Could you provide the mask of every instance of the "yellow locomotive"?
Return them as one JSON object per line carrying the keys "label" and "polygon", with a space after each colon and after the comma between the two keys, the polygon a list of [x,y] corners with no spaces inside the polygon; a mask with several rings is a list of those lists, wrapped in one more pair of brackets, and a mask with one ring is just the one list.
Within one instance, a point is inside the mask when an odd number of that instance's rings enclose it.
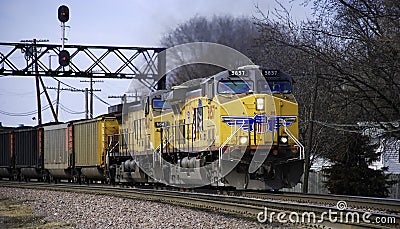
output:
{"label": "yellow locomotive", "polygon": [[214,186],[233,187],[237,189],[277,189],[293,187],[298,183],[303,173],[304,159],[304,149],[298,139],[298,105],[292,93],[293,78],[277,70],[268,70],[247,66],[236,70],[224,71],[210,77],[192,80],[169,90],[162,90],[154,92],[137,102],[124,104],[123,124],[121,128],[121,138],[120,151],[127,151],[133,157],[117,167],[112,179],[118,182],[161,182],[172,186],[191,187],[209,185]]}

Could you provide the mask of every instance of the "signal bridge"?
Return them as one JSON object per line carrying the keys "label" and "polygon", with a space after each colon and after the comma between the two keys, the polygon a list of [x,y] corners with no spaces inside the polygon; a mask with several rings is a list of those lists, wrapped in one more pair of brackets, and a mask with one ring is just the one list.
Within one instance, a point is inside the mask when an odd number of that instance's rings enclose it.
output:
{"label": "signal bridge", "polygon": [[[74,77],[97,78],[132,79],[137,79],[144,85],[153,90],[157,80],[160,79],[159,72],[165,72],[165,55],[159,55],[166,48],[146,47],[128,47],[106,46],[72,45],[64,45],[64,50],[61,45],[53,44],[35,43],[8,43],[0,42],[0,76],[32,76],[45,77],[49,76],[58,77]],[[69,51],[70,55],[60,59],[55,66],[51,66],[51,56],[61,56],[63,50]],[[37,70],[35,70],[35,64],[37,64]],[[27,61],[20,61],[23,59]]]}

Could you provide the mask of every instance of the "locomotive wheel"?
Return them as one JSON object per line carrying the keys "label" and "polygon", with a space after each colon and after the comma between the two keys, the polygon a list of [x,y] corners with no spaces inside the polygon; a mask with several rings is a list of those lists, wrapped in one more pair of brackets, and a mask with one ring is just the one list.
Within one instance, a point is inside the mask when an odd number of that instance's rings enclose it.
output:
{"label": "locomotive wheel", "polygon": [[18,180],[18,176],[17,172],[13,172],[12,179],[13,180],[17,181]]}
{"label": "locomotive wheel", "polygon": [[49,174],[45,173],[43,173],[42,176],[42,178],[40,178],[42,182],[48,182],[49,180]]}
{"label": "locomotive wheel", "polygon": [[72,180],[73,183],[79,183],[80,185],[80,180],[78,175],[76,174],[74,174]]}
{"label": "locomotive wheel", "polygon": [[85,176],[84,175],[80,175],[80,183],[78,184],[83,184],[81,183],[86,184],[87,180]]}

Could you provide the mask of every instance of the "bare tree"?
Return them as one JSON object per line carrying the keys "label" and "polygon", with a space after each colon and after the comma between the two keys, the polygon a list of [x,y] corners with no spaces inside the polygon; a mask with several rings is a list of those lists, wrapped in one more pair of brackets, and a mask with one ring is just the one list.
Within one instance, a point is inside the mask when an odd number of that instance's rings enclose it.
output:
{"label": "bare tree", "polygon": [[[336,82],[334,89],[341,94],[341,103],[351,107],[353,112],[357,111],[356,116],[351,120],[360,121],[371,121],[381,123],[388,123],[399,120],[400,114],[400,76],[398,70],[400,66],[400,2],[391,0],[367,0],[361,1],[349,0],[332,1],[324,1],[325,9],[318,14],[320,20],[324,22],[310,28],[305,28],[304,32],[314,32],[330,43],[323,43],[326,50],[319,50],[312,46],[305,46],[306,51],[311,51],[322,60],[331,68],[333,72],[326,72],[325,76]],[[385,125],[386,132],[400,137],[399,131],[393,126]],[[321,4],[317,0],[315,4]],[[336,8],[333,12],[330,8]]]}
{"label": "bare tree", "polygon": [[[189,20],[166,34],[160,43],[164,46],[169,47],[192,42],[211,42],[221,44],[237,50],[252,59],[258,53],[253,41],[258,37],[259,33],[252,19],[243,17],[239,18],[235,18],[231,16],[215,16],[209,19],[204,17],[195,16]],[[202,64],[195,64],[197,65],[184,66],[176,70],[168,76],[168,82],[169,86],[176,85],[191,79],[205,77],[219,72],[223,70],[219,67]]]}
{"label": "bare tree", "polygon": [[[290,16],[289,11],[282,7],[268,15],[262,14],[257,23],[262,34],[259,45],[264,47],[266,60],[273,59],[279,63],[293,75],[297,77],[298,87],[297,91],[300,107],[301,126],[303,140],[306,142],[307,152],[315,156],[335,157],[334,153],[339,153],[335,148],[343,139],[343,133],[363,132],[358,123],[382,123],[382,128],[386,130],[385,134],[400,137],[400,132],[398,128],[400,113],[399,73],[400,25],[400,2],[392,0],[338,0],[326,0],[324,1],[305,1],[314,4],[314,18],[306,22],[296,23]],[[269,47],[280,47],[274,49]]]}

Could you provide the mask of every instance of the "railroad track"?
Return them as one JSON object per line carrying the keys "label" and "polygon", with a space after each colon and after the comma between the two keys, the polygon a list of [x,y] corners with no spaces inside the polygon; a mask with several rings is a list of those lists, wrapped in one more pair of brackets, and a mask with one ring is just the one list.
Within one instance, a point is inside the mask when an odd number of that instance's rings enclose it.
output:
{"label": "railroad track", "polygon": [[[280,200],[278,194],[256,193],[249,192],[241,194],[243,196],[232,195],[236,192],[221,193],[226,195],[211,193],[183,192],[179,191],[114,187],[93,185],[87,186],[68,184],[25,183],[1,182],[0,186],[10,187],[42,189],[60,191],[80,192],[85,193],[101,195],[110,195],[125,198],[129,198],[147,200],[203,209],[247,217],[266,223],[279,223],[286,226],[310,228],[400,228],[400,215],[395,213],[398,209],[398,201],[393,201],[392,207],[394,211],[387,213],[381,213],[364,209],[350,209],[349,206],[365,206],[370,202],[365,198],[342,196],[319,195],[316,201],[311,200],[317,196],[315,195],[284,194]],[[337,208],[342,206],[326,206],[326,202],[337,201],[336,197],[349,202],[346,208],[341,209]],[[381,199],[383,203],[382,209],[390,209],[390,201],[385,201]],[[378,203],[378,199],[375,198],[374,208],[379,209]],[[364,199],[363,203],[356,203],[360,199]],[[270,195],[276,199],[267,198],[266,195]],[[290,201],[297,197],[297,202]],[[324,203],[323,205],[319,204],[315,204],[319,202]],[[378,223],[384,220],[385,224]],[[323,196],[328,197],[323,201]],[[349,199],[342,199],[345,197]]]}
{"label": "railroad track", "polygon": [[346,202],[347,208],[352,209],[360,209],[385,213],[392,214],[400,214],[400,199],[382,198],[367,197],[353,196],[337,195],[323,194],[314,194],[292,193],[283,193],[279,194],[273,193],[247,192],[237,192],[233,191],[231,192],[225,192],[226,195],[240,196],[252,198],[263,199],[278,200],[284,202],[293,202],[311,204],[333,206],[337,206],[338,202]]}
{"label": "railroad track", "polygon": [[[384,198],[368,197],[324,194],[308,194],[289,192],[278,193],[261,191],[260,192],[244,191],[215,190],[199,189],[192,190],[188,189],[182,189],[187,192],[196,192],[217,194],[227,196],[236,196],[252,198],[264,200],[273,200],[285,202],[289,202],[311,204],[336,207],[339,201],[340,203],[346,202],[346,207],[350,209],[360,209],[377,212],[391,214],[400,214],[400,199]],[[171,190],[167,187],[157,187],[161,190]]]}

